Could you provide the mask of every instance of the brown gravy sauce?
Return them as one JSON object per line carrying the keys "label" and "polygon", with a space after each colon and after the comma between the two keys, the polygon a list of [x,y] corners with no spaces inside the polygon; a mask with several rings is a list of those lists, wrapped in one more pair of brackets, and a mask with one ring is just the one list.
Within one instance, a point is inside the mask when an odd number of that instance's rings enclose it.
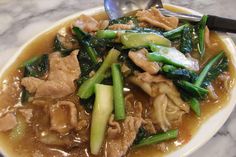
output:
{"label": "brown gravy sauce", "polygon": [[[43,34],[29,44],[23,51],[23,52],[17,59],[14,63],[4,74],[0,79],[0,111],[4,111],[5,109],[10,110],[16,106],[20,106],[20,81],[22,74],[18,68],[25,61],[39,54],[53,52],[53,41],[56,34],[59,29],[63,26],[69,26],[73,20],[65,23]],[[141,157],[146,156],[151,157],[158,156],[162,156],[168,153],[177,149],[188,142],[193,137],[197,130],[205,120],[225,106],[229,98],[225,90],[219,84],[215,90],[220,99],[216,101],[209,99],[207,99],[201,103],[202,105],[201,109],[202,111],[201,117],[197,118],[193,113],[187,114],[183,117],[183,121],[180,127],[180,134],[178,139],[167,142],[166,143],[167,152],[158,151],[155,146],[156,145],[141,148],[136,150],[131,150],[127,156],[130,157]],[[68,151],[68,152],[64,149],[49,147],[37,141],[34,137],[34,134],[29,128],[26,133],[26,138],[18,142],[12,142],[9,138],[9,132],[4,133],[0,131],[0,147],[11,156],[23,157],[32,156],[32,152],[37,153],[37,149],[41,151],[47,156],[92,156],[88,154],[89,150],[85,149],[87,145],[82,145],[80,149]],[[218,46],[211,50],[207,49],[205,59],[203,59],[203,63],[208,59],[217,53],[221,50],[228,52],[225,46],[219,38],[216,33],[211,33],[211,41],[218,43]],[[139,89],[134,94],[136,98],[143,102],[143,104],[147,102],[147,97],[144,92]],[[234,86],[234,81],[235,75],[233,71],[234,69],[232,64],[230,60],[229,65],[229,70],[231,78],[231,86]],[[101,19],[106,19],[106,15],[103,13],[95,15],[94,18]],[[218,84],[220,82],[215,81],[214,84]],[[76,98],[71,98],[74,102]],[[230,55],[227,56],[230,58]]]}

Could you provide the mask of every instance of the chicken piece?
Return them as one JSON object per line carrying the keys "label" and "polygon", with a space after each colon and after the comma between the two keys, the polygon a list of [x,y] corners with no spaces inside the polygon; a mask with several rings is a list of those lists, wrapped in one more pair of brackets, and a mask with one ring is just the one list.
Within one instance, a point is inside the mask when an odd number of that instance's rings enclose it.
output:
{"label": "chicken piece", "polygon": [[71,102],[67,101],[60,101],[55,104],[51,105],[49,109],[50,113],[50,119],[51,127],[50,129],[58,132],[62,134],[68,133],[72,128],[76,128],[77,126],[77,110],[75,104]]}
{"label": "chicken piece", "polygon": [[145,25],[147,23],[156,27],[162,28],[168,31],[173,29],[177,28],[179,21],[179,19],[175,17],[167,17],[163,16],[157,8],[153,7],[149,10],[145,10],[139,11],[136,13],[136,15],[139,21],[145,23],[140,25]]}
{"label": "chicken piece", "polygon": [[7,131],[13,129],[17,124],[16,116],[12,113],[7,113],[6,115],[0,118],[0,131]]}
{"label": "chicken piece", "polygon": [[27,123],[30,123],[30,121],[33,116],[33,109],[19,109],[19,111],[24,117]]}
{"label": "chicken piece", "polygon": [[142,123],[142,118],[127,116],[124,122],[121,122],[120,126],[121,128],[121,132],[119,133],[114,137],[115,136],[110,136],[110,134],[108,131],[108,136],[106,140],[105,155],[106,153],[108,157],[121,157],[125,155],[135,139],[139,129]]}
{"label": "chicken piece", "polygon": [[99,25],[98,21],[93,18],[93,17],[82,14],[82,15],[79,16],[78,20],[76,20],[75,24],[73,25],[78,27],[82,30],[89,33],[90,32],[94,32],[98,30],[99,30]]}
{"label": "chicken piece", "polygon": [[131,21],[130,21],[126,24],[114,24],[108,27],[109,29],[114,30],[130,30],[134,28],[135,26],[133,22]]}
{"label": "chicken piece", "polygon": [[135,52],[134,51],[130,51],[128,54],[129,57],[134,63],[145,71],[149,73],[150,74],[156,74],[160,69],[159,65],[157,64],[159,63],[148,61],[148,60],[146,56],[146,54],[149,52],[144,48],[142,49],[141,49]]}
{"label": "chicken piece", "polygon": [[59,53],[57,52],[50,54],[49,58],[50,62],[50,69],[48,77],[46,81],[38,79],[39,78],[30,77],[26,77],[22,79],[21,84],[23,86],[31,93],[35,93],[35,98],[42,97],[49,97],[53,99],[56,98],[61,98],[68,95],[73,93],[75,91],[75,87],[74,80],[78,79],[80,75],[80,68],[79,63],[77,58],[78,50],[74,50],[69,56],[65,57],[61,57]]}

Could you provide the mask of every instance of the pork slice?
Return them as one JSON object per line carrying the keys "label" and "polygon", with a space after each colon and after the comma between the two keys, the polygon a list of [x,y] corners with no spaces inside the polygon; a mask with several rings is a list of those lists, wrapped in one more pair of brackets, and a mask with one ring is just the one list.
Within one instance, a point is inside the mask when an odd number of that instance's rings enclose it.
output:
{"label": "pork slice", "polygon": [[75,104],[71,102],[67,101],[60,101],[55,104],[51,105],[49,109],[50,117],[51,128],[50,129],[58,132],[62,134],[68,133],[72,128],[76,128],[77,126],[77,110]]}
{"label": "pork slice", "polygon": [[125,155],[135,139],[139,129],[142,123],[142,118],[129,116],[127,117],[126,117],[125,121],[120,124],[121,128],[122,131],[116,136],[109,136],[109,131],[106,143],[105,153],[110,157],[121,157]]}
{"label": "pork slice", "polygon": [[78,27],[84,31],[87,32],[94,32],[98,30],[99,28],[99,24],[97,20],[90,16],[88,16],[83,14],[79,16],[78,21],[77,19],[74,25]]}
{"label": "pork slice", "polygon": [[22,79],[21,84],[22,85],[31,93],[35,93],[35,98],[41,97],[60,98],[61,98],[68,95],[73,93],[75,91],[75,87],[74,80],[78,79],[80,75],[80,68],[79,63],[77,59],[78,50],[74,50],[69,56],[65,57],[61,57],[60,53],[58,52],[57,52],[50,54],[49,58],[50,62],[50,69],[47,80],[42,80],[37,78],[31,77],[26,77]]}
{"label": "pork slice", "polygon": [[130,30],[134,28],[135,26],[133,22],[131,21],[130,21],[126,24],[114,24],[108,27],[109,29],[114,30]]}
{"label": "pork slice", "polygon": [[109,127],[107,133],[108,131],[108,137],[113,138],[114,138],[121,133],[121,129],[120,124],[116,121],[114,119],[114,114],[112,114],[109,120]]}
{"label": "pork slice", "polygon": [[157,8],[153,7],[149,10],[145,10],[139,11],[136,13],[136,15],[139,21],[145,23],[143,24],[141,22],[141,25],[146,25],[144,24],[147,23],[153,26],[165,29],[166,30],[171,30],[177,27],[179,22],[179,19],[175,17],[167,17],[163,16]]}
{"label": "pork slice", "polygon": [[6,115],[0,118],[0,131],[7,131],[12,129],[17,125],[17,121],[15,115],[12,113],[7,113]]}
{"label": "pork slice", "polygon": [[22,78],[21,83],[21,85],[25,87],[27,91],[31,92],[29,93],[34,93],[36,92],[38,87],[43,83],[44,83],[44,80],[41,80],[37,78],[33,77],[24,77],[26,78]]}
{"label": "pork slice", "polygon": [[78,52],[78,50],[74,50],[69,56],[65,57],[61,57],[59,52],[53,53],[51,54],[49,58],[50,60],[50,70],[48,80],[55,80],[60,81],[71,82],[71,80],[74,80],[78,78],[81,72],[80,70],[79,63],[77,58]]}
{"label": "pork slice", "polygon": [[134,63],[145,71],[151,74],[156,74],[160,69],[159,65],[157,64],[159,63],[148,61],[148,60],[146,56],[146,54],[149,52],[144,48],[142,49],[141,49],[137,51],[130,51],[128,54],[129,57]]}

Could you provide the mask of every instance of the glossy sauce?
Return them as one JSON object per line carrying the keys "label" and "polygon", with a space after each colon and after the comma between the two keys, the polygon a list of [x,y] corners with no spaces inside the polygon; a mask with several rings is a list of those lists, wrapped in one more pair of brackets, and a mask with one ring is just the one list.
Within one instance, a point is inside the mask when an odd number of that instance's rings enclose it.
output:
{"label": "glossy sauce", "polygon": [[[81,143],[82,137],[89,137],[89,128],[80,135],[72,133],[76,138],[76,142],[79,146],[72,149],[48,146],[39,142],[36,138],[36,133],[33,131],[34,127],[37,123],[44,124],[44,127],[48,127],[48,117],[44,113],[42,108],[31,103],[26,106],[35,110],[36,110],[35,116],[33,119],[32,125],[27,126],[26,135],[20,141],[12,141],[9,137],[9,132],[4,133],[0,131],[0,147],[4,149],[10,156],[25,157],[32,156],[32,154],[40,156],[40,155],[51,156],[93,156],[89,154],[89,143]],[[53,41],[59,28],[70,25],[72,21],[70,21],[52,30],[45,33],[35,40],[28,46],[24,49],[22,54],[18,57],[16,62],[9,69],[0,79],[0,111],[11,110],[16,106],[21,106],[20,99],[21,92],[20,81],[22,77],[22,72],[18,69],[23,62],[39,54],[53,52]],[[183,117],[183,122],[179,127],[180,133],[178,139],[166,142],[166,152],[162,152],[154,145],[137,149],[130,150],[127,156],[130,157],[138,157],[149,156],[147,157],[161,156],[181,147],[181,146],[189,141],[202,123],[213,114],[224,107],[229,98],[227,92],[217,80],[213,83],[216,92],[220,99],[216,101],[207,98],[206,100],[201,103],[201,107],[202,113],[200,118],[198,118],[191,112]],[[207,49],[205,58],[202,60],[202,64],[221,50],[227,51],[222,42],[216,34],[212,32],[210,40],[219,44],[212,50]],[[143,108],[150,106],[149,101],[149,97],[141,90],[137,87],[129,86],[133,92],[135,98],[143,103],[145,107]],[[231,78],[231,87],[234,83],[233,67],[231,61],[229,63],[229,71]],[[78,98],[75,96],[68,96],[66,99],[78,104]],[[101,19],[105,19],[107,17],[103,14],[99,14],[94,17]],[[77,111],[85,112],[79,106]],[[85,113],[89,119],[90,115]]]}

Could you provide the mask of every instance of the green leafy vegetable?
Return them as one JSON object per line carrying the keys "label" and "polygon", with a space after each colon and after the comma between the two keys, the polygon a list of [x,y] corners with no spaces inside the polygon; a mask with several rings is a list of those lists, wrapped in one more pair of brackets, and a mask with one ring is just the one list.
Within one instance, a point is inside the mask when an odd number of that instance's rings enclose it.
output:
{"label": "green leafy vegetable", "polygon": [[110,30],[100,30],[96,32],[96,37],[99,38],[112,39],[116,38],[117,34],[118,31]]}
{"label": "green leafy vegetable", "polygon": [[223,56],[221,60],[214,66],[210,69],[202,84],[203,87],[207,87],[210,83],[210,82],[214,80],[221,74],[228,69],[228,60],[226,56]]}
{"label": "green leafy vegetable", "polygon": [[169,47],[171,46],[171,42],[166,38],[160,35],[155,34],[151,33],[125,33],[121,35],[121,42],[125,47],[126,48],[132,48],[147,47],[152,43],[154,44],[161,45]]}
{"label": "green leafy vegetable", "polygon": [[188,26],[188,24],[184,24],[186,25],[183,25],[177,28],[163,33],[163,36],[169,39],[169,40],[173,40],[181,38],[182,34],[183,31],[186,26]]}
{"label": "green leafy vegetable", "polygon": [[104,85],[100,84],[96,84],[95,87],[95,95],[96,95],[93,112],[92,113],[91,129],[90,136],[90,143],[91,153],[95,155],[97,155],[99,152],[101,148],[105,137],[105,133],[107,126],[108,121],[113,110],[113,90],[112,86]]}
{"label": "green leafy vegetable", "polygon": [[200,117],[201,113],[200,105],[198,100],[195,98],[191,97],[189,101],[190,108],[191,108],[198,117]]}
{"label": "green leafy vegetable", "polygon": [[180,51],[185,54],[188,53],[192,52],[193,48],[192,37],[192,33],[191,29],[192,29],[190,25],[185,25],[185,27],[183,29],[181,38],[180,47]]}
{"label": "green leafy vegetable", "polygon": [[73,27],[73,31],[75,32],[76,36],[83,48],[88,54],[88,55],[90,58],[93,64],[97,64],[98,62],[97,57],[97,53],[95,49],[91,46],[89,41],[90,37],[88,34],[84,33],[81,29],[77,27]]}
{"label": "green leafy vegetable", "polygon": [[205,34],[205,30],[206,24],[208,17],[207,15],[204,15],[199,23],[198,30],[198,50],[202,58],[205,52],[205,39],[204,41]]}
{"label": "green leafy vegetable", "polygon": [[198,76],[197,75],[194,71],[192,71],[185,69],[177,68],[171,65],[164,65],[161,72],[167,77],[173,80],[180,80],[178,79],[185,80],[190,82],[194,82]]}
{"label": "green leafy vegetable", "polygon": [[80,103],[88,113],[90,113],[94,110],[93,109],[95,99],[95,95],[90,96],[89,98],[85,99],[79,99],[80,101]]}
{"label": "green leafy vegetable", "polygon": [[131,21],[132,21],[135,26],[138,26],[138,21],[136,17],[130,16],[126,16],[124,17],[123,17],[116,19],[110,21],[109,24],[109,25],[118,24],[126,24]]}
{"label": "green leafy vegetable", "polygon": [[178,130],[170,130],[164,133],[160,133],[155,135],[152,135],[148,137],[143,139],[139,142],[137,143],[139,144],[135,145],[136,148],[139,147],[150,145],[160,143],[168,140],[177,138],[178,134]]}
{"label": "green leafy vegetable", "polygon": [[89,98],[94,92],[94,87],[96,83],[101,83],[104,78],[107,71],[111,66],[114,63],[116,63],[120,54],[120,52],[119,51],[115,49],[111,49],[108,53],[108,54],[105,59],[101,66],[95,74],[95,75],[87,80],[81,85],[77,94],[80,98],[85,99]]}
{"label": "green leafy vegetable", "polygon": [[23,64],[24,70],[24,76],[26,77],[30,76],[35,77],[41,77],[48,71],[49,67],[48,55],[47,54],[43,54],[43,55],[35,57],[27,61]]}
{"label": "green leafy vegetable", "polygon": [[203,69],[199,75],[199,76],[195,83],[193,83],[197,86],[201,86],[208,73],[214,65],[215,64],[224,56],[224,52],[221,52],[218,54],[209,61]]}
{"label": "green leafy vegetable", "polygon": [[208,95],[208,90],[205,89],[195,85],[187,81],[181,80],[179,81],[178,82],[177,80],[176,85],[183,89],[189,93],[193,96],[198,98],[202,98],[201,99],[205,97],[206,95],[207,93]]}
{"label": "green leafy vegetable", "polygon": [[[24,63],[23,63],[22,67],[24,68],[24,77],[36,77],[38,78],[43,76],[48,72],[49,66],[48,56],[47,54],[43,54],[43,55],[35,57],[29,60]],[[23,86],[22,88],[21,99],[21,103],[23,104],[28,101],[29,96],[30,98],[30,94]]]}
{"label": "green leafy vegetable", "polygon": [[124,120],[125,118],[125,103],[123,89],[123,77],[121,73],[120,66],[119,64],[114,64],[116,63],[112,64],[112,71],[113,87],[114,99],[115,119],[118,120]]}
{"label": "green leafy vegetable", "polygon": [[68,28],[64,27],[62,28],[58,31],[58,32],[54,41],[54,50],[57,51],[62,52],[60,53],[63,53],[61,54],[66,56],[66,55],[70,54],[70,52],[78,48],[79,48],[78,40],[75,37]]}
{"label": "green leafy vegetable", "polygon": [[145,127],[140,127],[135,139],[133,143],[133,145],[137,145],[141,140],[148,137],[149,136],[151,135],[143,128]]}
{"label": "green leafy vegetable", "polygon": [[175,48],[173,47],[168,47],[160,46],[153,44],[149,44],[149,45],[151,49],[152,53],[147,54],[147,58],[151,61],[161,62],[167,64],[173,65],[178,67],[190,69],[195,69],[195,63],[191,60],[185,57],[186,56]]}

